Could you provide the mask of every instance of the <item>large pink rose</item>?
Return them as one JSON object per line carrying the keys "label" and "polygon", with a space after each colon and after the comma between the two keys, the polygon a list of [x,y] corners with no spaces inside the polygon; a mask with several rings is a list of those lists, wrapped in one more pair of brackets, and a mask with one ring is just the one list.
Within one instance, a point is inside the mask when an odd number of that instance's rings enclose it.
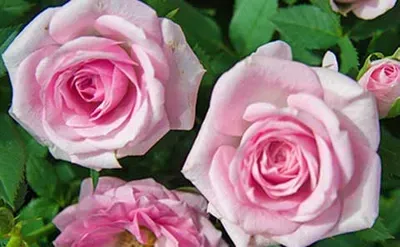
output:
{"label": "large pink rose", "polygon": [[292,247],[302,247],[326,237],[371,227],[377,217],[380,182],[380,159],[376,152],[379,142],[379,129],[378,114],[373,96],[348,77],[326,68],[313,68],[291,61],[291,48],[285,43],[278,41],[260,47],[255,53],[237,64],[219,79],[213,92],[209,110],[182,172],[209,200],[209,212],[221,219],[236,246],[265,246],[271,243],[278,243]]}
{"label": "large pink rose", "polygon": [[329,0],[333,10],[345,14],[351,11],[358,17],[362,19],[368,20],[373,19],[383,14],[395,6],[397,0]]}
{"label": "large pink rose", "polygon": [[371,92],[376,96],[379,112],[381,117],[385,117],[389,112],[393,103],[400,97],[400,62],[392,59],[380,59],[382,60],[373,61],[370,66],[366,73],[361,77],[359,81],[360,85],[366,89]]}
{"label": "large pink rose", "polygon": [[36,17],[19,35],[2,55],[13,85],[13,98],[10,114],[39,141],[48,146],[55,157],[93,168],[112,168],[119,167],[118,158],[130,155],[142,155],[171,129],[191,129],[194,123],[196,98],[198,89],[204,70],[187,43],[180,27],[168,19],[158,18],[154,10],[137,0],[73,0],[58,8],[49,8]]}
{"label": "large pink rose", "polygon": [[113,247],[130,246],[183,247],[187,246],[206,247],[223,247],[227,246],[221,238],[221,233],[214,228],[207,218],[205,211],[207,204],[202,196],[187,193],[170,191],[151,179],[138,180],[127,183],[119,179],[110,177],[101,177],[94,193],[90,178],[84,180],[81,186],[81,192],[78,204],[68,207],[56,217],[53,221],[61,232],[53,244],[57,247]]}

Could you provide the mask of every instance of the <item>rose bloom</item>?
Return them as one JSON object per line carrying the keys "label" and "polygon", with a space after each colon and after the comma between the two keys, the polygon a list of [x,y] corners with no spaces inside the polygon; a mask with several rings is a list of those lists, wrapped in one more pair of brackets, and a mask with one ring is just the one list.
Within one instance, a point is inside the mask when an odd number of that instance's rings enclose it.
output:
{"label": "rose bloom", "polygon": [[217,231],[208,219],[205,211],[207,204],[203,197],[193,194],[168,190],[151,179],[138,180],[127,183],[120,179],[109,177],[101,177],[94,193],[91,180],[87,179],[82,182],[79,203],[71,206],[62,211],[53,221],[61,233],[54,242],[55,247],[109,247],[140,246],[171,247],[175,246],[190,247],[224,247],[228,245],[221,239],[221,232]]}
{"label": "rose bloom", "polygon": [[198,89],[204,70],[187,43],[180,27],[168,19],[158,18],[154,10],[137,0],[74,0],[61,7],[47,9],[39,15],[22,31],[5,52],[3,56],[13,86],[13,96],[10,114],[41,143],[48,146],[54,157],[96,169],[120,167],[117,159],[129,155],[143,155],[164,135],[171,129],[191,129],[194,123],[196,98]]}
{"label": "rose bloom", "polygon": [[383,14],[395,6],[397,0],[330,0],[330,3],[334,11],[339,12],[343,14],[346,14],[351,11],[358,17],[362,19],[368,20],[373,19]]}
{"label": "rose bloom", "polygon": [[359,81],[360,85],[366,89],[374,94],[377,100],[378,107],[380,116],[385,117],[389,112],[393,103],[400,97],[400,62],[392,59],[380,59],[382,60],[373,61],[370,67],[365,74],[361,77]]}
{"label": "rose bloom", "polygon": [[376,152],[380,136],[377,110],[373,96],[351,79],[335,71],[325,68],[312,68],[292,60],[290,47],[284,42],[278,41],[261,46],[255,53],[237,64],[219,79],[213,91],[209,109],[198,136],[182,171],[205,196],[210,202],[208,210],[221,220],[237,247],[264,246],[277,243],[292,247],[307,246],[318,240],[331,236],[372,227],[377,216],[380,185],[380,159]]}

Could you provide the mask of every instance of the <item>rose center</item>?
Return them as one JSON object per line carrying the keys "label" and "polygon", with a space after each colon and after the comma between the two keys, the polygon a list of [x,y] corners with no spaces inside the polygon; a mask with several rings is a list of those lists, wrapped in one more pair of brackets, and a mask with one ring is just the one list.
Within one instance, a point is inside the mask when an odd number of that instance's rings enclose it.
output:
{"label": "rose center", "polygon": [[99,80],[96,75],[92,77],[80,77],[74,78],[73,84],[75,88],[75,89],[83,100],[87,102],[100,102],[104,100],[104,90],[102,86],[100,85]]}
{"label": "rose center", "polygon": [[144,243],[139,242],[134,235],[127,231],[124,231],[119,234],[118,233],[116,245],[118,247],[154,247],[157,240],[157,239],[153,232],[144,227],[140,227],[140,230],[142,234],[143,237],[144,235]]}

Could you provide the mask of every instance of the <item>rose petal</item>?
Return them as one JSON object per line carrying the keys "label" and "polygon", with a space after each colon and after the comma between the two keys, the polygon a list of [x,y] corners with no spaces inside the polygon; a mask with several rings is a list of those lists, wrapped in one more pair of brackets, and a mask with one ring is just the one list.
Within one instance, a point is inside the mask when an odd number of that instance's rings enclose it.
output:
{"label": "rose petal", "polygon": [[278,40],[279,41],[274,41],[266,44],[258,48],[256,52],[252,55],[258,55],[276,58],[286,60],[292,60],[292,53],[291,48],[286,42]]}
{"label": "rose petal", "polygon": [[[278,107],[285,107],[288,95],[300,92],[308,93],[322,98],[322,89],[316,74],[306,66],[299,63],[260,56],[252,56],[236,64],[234,68],[222,75],[214,88],[210,104],[209,114],[215,125],[218,131],[230,135],[236,135],[240,136],[247,127],[246,121],[242,119],[243,114],[248,105],[258,102],[266,102],[274,105]],[[307,81],[307,83],[302,82]]]}
{"label": "rose petal", "polygon": [[80,1],[71,1],[65,4],[53,17],[50,24],[50,34],[56,41],[62,44],[78,37],[92,35],[94,32],[94,24],[96,19],[102,15],[117,15],[138,26],[142,27],[146,33],[153,37],[158,41],[162,41],[159,35],[160,29],[155,11],[140,1],[134,0],[121,0],[117,1],[111,0],[82,0]]}
{"label": "rose petal", "polygon": [[384,1],[378,0],[365,0],[360,2],[354,3],[353,9],[352,10],[354,14],[358,17],[366,20],[370,20],[375,18],[383,14],[395,6],[397,0],[388,0]]}
{"label": "rose petal", "polygon": [[338,64],[337,59],[334,53],[330,51],[327,51],[324,56],[323,59],[322,63],[322,67],[333,70],[334,71],[338,71]]}
{"label": "rose petal", "polygon": [[[99,178],[98,184],[95,191],[94,192],[96,194],[103,194],[107,191],[121,186],[127,183],[123,180],[118,178],[103,176]],[[83,180],[81,184],[80,190],[79,201],[83,200],[84,198],[93,194],[93,185],[92,179],[88,178],[84,180]]]}
{"label": "rose petal", "polygon": [[193,127],[195,118],[195,110],[198,90],[202,78],[205,71],[198,59],[189,46],[181,29],[178,25],[167,19],[162,18],[161,23],[162,32],[164,43],[164,50],[169,61],[170,73],[170,78],[166,85],[166,109],[170,123],[172,129],[177,129],[188,130]]}

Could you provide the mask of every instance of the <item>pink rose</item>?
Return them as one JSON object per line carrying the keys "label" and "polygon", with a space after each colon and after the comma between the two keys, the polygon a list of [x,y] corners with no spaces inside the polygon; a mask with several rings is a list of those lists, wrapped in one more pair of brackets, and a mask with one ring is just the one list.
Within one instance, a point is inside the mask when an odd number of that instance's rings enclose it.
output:
{"label": "pink rose", "polygon": [[171,247],[175,246],[218,247],[223,247],[227,246],[221,238],[221,233],[215,229],[206,216],[205,209],[207,204],[203,197],[187,193],[170,191],[151,179],[138,180],[127,183],[119,179],[110,177],[102,177],[94,194],[91,180],[87,179],[82,182],[79,203],[67,208],[57,216],[53,221],[61,233],[54,242],[55,247],[85,247],[140,246]]}
{"label": "pink rose", "polygon": [[73,0],[60,7],[47,9],[34,19],[16,38],[3,55],[13,85],[13,98],[10,114],[40,142],[48,146],[51,152],[56,158],[63,159],[85,166],[99,169],[120,167],[117,159],[129,155],[143,155],[164,135],[171,129],[191,129],[194,123],[196,98],[198,89],[204,70],[187,43],[180,27],[168,19],[158,18],[154,10],[137,0]]}
{"label": "pink rose", "polygon": [[330,0],[330,3],[334,11],[339,12],[343,14],[346,14],[351,11],[358,17],[362,19],[368,20],[373,19],[383,14],[395,6],[397,0]]}
{"label": "pink rose", "polygon": [[286,43],[278,41],[261,46],[254,54],[240,62],[218,80],[213,92],[209,110],[182,172],[209,200],[209,211],[220,219],[237,246],[265,246],[272,243],[278,243],[292,247],[307,246],[318,240],[335,235],[371,227],[378,214],[378,204],[380,185],[380,159],[376,152],[380,139],[378,116],[373,96],[364,90],[353,80],[335,71],[325,68],[312,68],[293,61],[290,48]]}
{"label": "pink rose", "polygon": [[393,103],[400,97],[400,62],[395,60],[389,59],[380,59],[382,60],[373,61],[370,67],[365,74],[361,77],[359,81],[360,85],[366,89],[374,94],[377,100],[378,107],[380,116],[385,117],[389,112]]}

